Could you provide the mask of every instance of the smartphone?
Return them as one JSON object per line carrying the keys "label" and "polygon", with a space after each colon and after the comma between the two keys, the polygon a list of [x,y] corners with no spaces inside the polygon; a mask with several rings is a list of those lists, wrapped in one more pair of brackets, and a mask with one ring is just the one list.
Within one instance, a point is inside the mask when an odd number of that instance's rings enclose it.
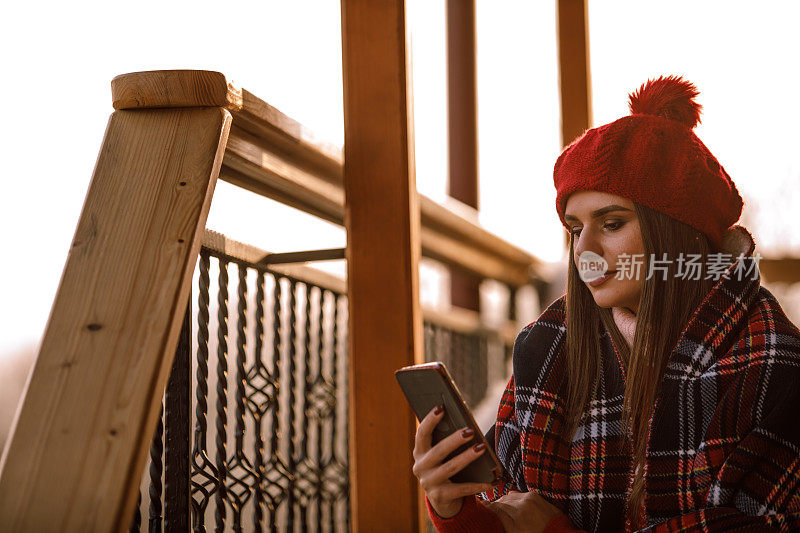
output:
{"label": "smartphone", "polygon": [[446,460],[481,442],[485,443],[486,451],[450,479],[453,483],[474,482],[492,482],[499,478],[503,469],[492,448],[486,440],[443,363],[439,362],[432,362],[405,367],[395,371],[396,378],[418,420],[422,420],[432,409],[439,405],[444,405],[444,416],[433,432],[431,443],[435,444],[455,431],[469,427],[473,429],[474,439],[465,443],[448,456]]}

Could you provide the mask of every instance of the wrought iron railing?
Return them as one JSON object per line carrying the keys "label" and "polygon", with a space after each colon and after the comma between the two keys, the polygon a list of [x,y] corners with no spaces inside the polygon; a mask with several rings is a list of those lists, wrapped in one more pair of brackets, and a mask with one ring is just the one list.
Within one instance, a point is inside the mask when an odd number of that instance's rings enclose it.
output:
{"label": "wrought iron railing", "polygon": [[452,377],[458,386],[466,403],[471,407],[476,406],[483,398],[487,390],[488,340],[484,335],[463,333],[454,330],[431,322],[425,322],[424,329],[424,345],[425,357],[427,361],[440,361],[444,363]]}
{"label": "wrought iron railing", "polygon": [[162,507],[162,427],[170,436],[169,409],[166,424],[159,424],[146,471],[147,496],[140,504],[138,517],[131,529],[138,530],[146,522],[149,531],[161,531],[161,521],[167,527],[180,506],[191,507],[192,530],[291,531],[296,524],[303,531],[345,531],[349,529],[348,503],[345,347],[346,302],[343,293],[307,282],[205,247],[200,253],[195,317],[196,341],[192,347],[193,435],[183,434],[191,464],[188,480],[171,479],[167,470],[165,482],[191,485],[191,499]]}
{"label": "wrought iron railing", "polygon": [[[192,299],[184,320],[180,341],[141,487],[141,495],[130,531],[226,530],[239,531],[349,531],[349,508],[346,340],[346,299],[343,282],[336,284],[323,276],[312,282],[309,277],[263,264],[250,253],[238,253],[219,243],[231,242],[214,233],[212,243],[201,250]],[[486,392],[490,344],[502,341],[496,332],[429,312],[424,325],[425,359],[444,361],[471,407],[478,404]]]}

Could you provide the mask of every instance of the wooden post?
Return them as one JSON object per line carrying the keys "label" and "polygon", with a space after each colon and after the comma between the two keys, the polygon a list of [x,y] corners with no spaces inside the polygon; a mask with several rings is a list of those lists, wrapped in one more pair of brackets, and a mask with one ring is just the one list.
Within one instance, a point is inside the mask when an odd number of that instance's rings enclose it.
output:
{"label": "wooden post", "polygon": [[558,0],[557,17],[561,106],[562,146],[566,146],[591,126],[592,118],[589,46],[586,0]]}
{"label": "wooden post", "polygon": [[353,531],[417,531],[419,486],[412,474],[412,449],[416,427],[414,418],[393,376],[394,369],[422,361],[421,316],[418,297],[419,213],[414,171],[412,114],[407,63],[405,4],[403,0],[342,0],[345,142],[344,184],[345,188],[345,222],[347,234],[350,364],[350,464]]}
{"label": "wooden post", "polygon": [[[475,24],[475,9],[474,0],[447,0],[448,107],[448,150],[449,166],[448,195],[477,210],[479,203],[477,104]],[[479,286],[481,281],[479,277],[458,269],[450,269],[452,305],[476,311],[480,310]]]}
{"label": "wooden post", "polygon": [[0,523],[5,531],[120,531],[128,528],[187,302],[193,272],[212,195],[226,145],[231,115],[204,92],[225,79],[218,73],[167,72],[148,78],[157,82],[150,86],[126,84],[137,74],[115,78],[114,102],[122,102],[120,90],[132,98],[114,107],[144,107],[150,95],[179,95],[164,109],[117,110],[111,115],[92,179],[43,338],[41,348],[2,465],[0,481]]}

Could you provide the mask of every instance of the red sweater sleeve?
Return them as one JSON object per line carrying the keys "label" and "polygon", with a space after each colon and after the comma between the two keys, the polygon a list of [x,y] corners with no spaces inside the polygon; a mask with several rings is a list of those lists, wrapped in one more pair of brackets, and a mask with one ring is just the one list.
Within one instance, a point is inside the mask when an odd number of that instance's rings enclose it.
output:
{"label": "red sweater sleeve", "polygon": [[[487,508],[480,504],[475,496],[466,497],[463,501],[462,507],[458,514],[450,518],[442,518],[437,515],[426,496],[425,500],[429,515],[434,526],[439,533],[503,533],[504,529],[497,515]],[[585,533],[584,530],[575,529],[566,514],[559,514],[550,520],[542,533]]]}
{"label": "red sweater sleeve", "polygon": [[567,516],[568,515],[562,513],[562,514],[557,515],[550,520],[545,527],[542,533],[586,533],[585,530],[575,529]]}
{"label": "red sweater sleeve", "polygon": [[425,500],[429,515],[434,526],[439,533],[471,533],[475,532],[498,533],[503,533],[504,529],[497,515],[479,503],[474,495],[464,498],[462,506],[458,514],[450,518],[442,518],[437,515],[426,495]]}

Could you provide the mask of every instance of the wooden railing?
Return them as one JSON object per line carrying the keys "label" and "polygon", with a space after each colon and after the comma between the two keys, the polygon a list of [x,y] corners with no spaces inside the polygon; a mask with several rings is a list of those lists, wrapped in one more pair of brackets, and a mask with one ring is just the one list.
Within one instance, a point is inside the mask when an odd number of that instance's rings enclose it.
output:
{"label": "wooden railing", "polygon": [[[220,73],[201,71],[183,71],[172,76],[159,71],[121,75],[112,81],[113,103],[116,109],[181,106],[186,104],[188,98],[200,96],[199,104],[224,107],[232,114],[233,122],[219,178],[339,225],[344,225],[343,154],[341,148],[317,140],[301,125],[246,90],[237,88]],[[533,279],[543,277],[540,261],[534,256],[510,244],[464,217],[424,196],[419,195],[422,254],[486,278],[496,279],[514,286],[526,285]],[[190,82],[206,87],[208,91],[201,95],[185,95],[180,88],[185,76],[196,78]]]}
{"label": "wooden railing", "polygon": [[[10,531],[58,531],[121,530],[128,526],[176,345],[216,177],[354,230],[344,213],[364,200],[346,199],[342,150],[315,140],[302,126],[214,71],[157,71],[122,75],[112,80],[113,113],[30,383],[13,434],[3,458],[0,485],[0,520]],[[411,201],[419,205],[418,245],[423,255],[486,278],[498,280],[514,289],[543,278],[541,263],[533,256],[503,241],[464,217],[422,196]],[[388,372],[375,368],[376,389],[386,391],[391,412],[351,414],[351,453],[359,445],[360,468],[372,463],[363,454],[403,459],[385,466],[374,479],[394,479],[413,493],[417,488],[408,468],[414,423]],[[408,509],[398,485],[376,490],[363,472],[354,478],[354,510],[360,505],[357,494]],[[477,330],[484,328],[476,314],[465,313],[427,314],[432,323],[449,324],[450,329]],[[372,503],[353,514],[355,528],[366,529],[388,511],[371,511]],[[404,420],[401,442],[364,421],[377,416],[384,425]],[[376,397],[359,382],[350,390],[353,409]],[[317,282],[344,288],[344,282],[316,272]],[[370,376],[370,359],[359,359],[359,375]],[[405,364],[420,360],[415,348],[407,353]],[[402,289],[415,301],[414,281]],[[416,233],[412,216],[410,243],[412,255]],[[387,441],[379,446],[367,445],[379,436]],[[238,254],[259,252],[239,245]],[[397,525],[410,523],[397,512]],[[382,354],[371,354],[377,364]]]}

